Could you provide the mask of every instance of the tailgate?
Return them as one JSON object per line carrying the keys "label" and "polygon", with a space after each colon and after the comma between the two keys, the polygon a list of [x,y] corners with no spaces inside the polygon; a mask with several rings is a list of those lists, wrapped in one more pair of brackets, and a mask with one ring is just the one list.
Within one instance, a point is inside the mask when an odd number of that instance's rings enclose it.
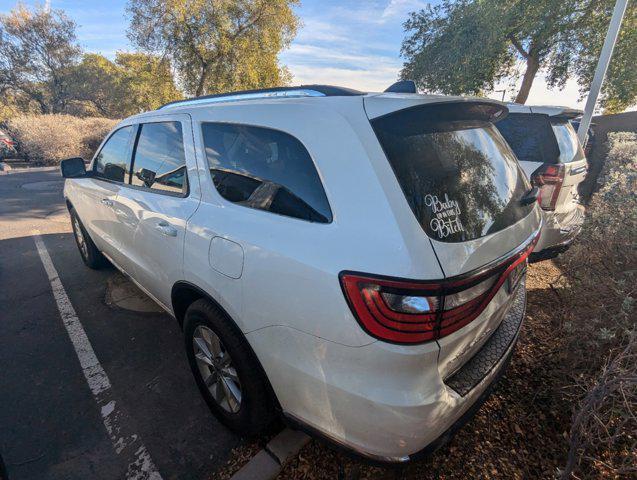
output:
{"label": "tailgate", "polygon": [[[485,101],[410,104],[408,108],[400,108],[379,114],[378,98],[365,98],[372,126],[404,194],[406,202],[432,245],[446,278],[460,283],[482,276],[485,269],[507,261],[510,256],[528,247],[537,236],[541,222],[539,207],[529,195],[531,187],[513,152],[492,123],[494,112],[493,105]],[[518,280],[524,276],[525,262],[510,276],[517,281],[502,284],[480,315],[461,328],[439,338],[440,351],[439,370],[443,378],[463,365],[493,334],[511,306],[518,287]]]}
{"label": "tailgate", "polygon": [[433,247],[445,276],[449,278],[469,272],[505,255],[519,246],[539,227],[540,214],[533,201],[525,201],[525,196],[531,191],[531,186],[509,146],[491,122],[502,107],[499,103],[476,100],[429,102],[423,99],[416,103],[418,95],[412,95],[407,103],[402,104],[395,98],[386,106],[384,97],[369,97],[365,99],[366,107],[372,126],[398,181],[407,202]]}

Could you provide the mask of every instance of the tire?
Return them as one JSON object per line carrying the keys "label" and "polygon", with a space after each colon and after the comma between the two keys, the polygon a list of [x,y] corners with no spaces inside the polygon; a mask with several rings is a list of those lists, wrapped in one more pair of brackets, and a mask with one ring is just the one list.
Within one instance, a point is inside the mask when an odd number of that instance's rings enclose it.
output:
{"label": "tire", "polygon": [[86,266],[92,269],[99,269],[108,265],[108,261],[98,249],[87,232],[74,209],[70,209],[70,213],[72,226],[75,240],[82,259]]}
{"label": "tire", "polygon": [[[216,305],[206,299],[199,299],[191,304],[186,312],[184,320],[184,330],[185,346],[189,363],[199,389],[212,412],[221,423],[240,435],[251,436],[267,433],[276,418],[274,404],[268,382],[251,348],[239,330]],[[203,339],[216,366],[208,365],[209,359],[200,346]],[[214,346],[216,342],[210,331],[220,342],[216,351]],[[239,402],[236,401],[238,389]]]}

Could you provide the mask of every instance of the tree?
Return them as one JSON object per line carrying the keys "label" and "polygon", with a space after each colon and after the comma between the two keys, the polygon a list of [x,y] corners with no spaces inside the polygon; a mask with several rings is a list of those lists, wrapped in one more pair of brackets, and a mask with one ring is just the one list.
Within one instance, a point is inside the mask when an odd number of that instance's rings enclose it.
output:
{"label": "tree", "polygon": [[[624,18],[621,31],[611,60],[602,92],[601,104],[604,108],[605,113],[618,113],[635,104],[637,99],[637,69],[634,62],[637,57],[637,5],[636,1],[631,1],[628,5]],[[609,19],[612,14],[613,2],[605,2],[604,7],[592,13],[590,20],[585,27],[579,33],[579,45],[588,45],[589,49],[583,49],[574,65],[574,71],[580,79],[581,93],[586,92],[592,81],[608,26]]]}
{"label": "tree", "polygon": [[75,23],[59,10],[49,10],[42,7],[31,10],[19,3],[9,14],[0,15],[0,92],[36,103],[42,113],[56,113],[64,111],[69,101],[68,90],[68,70],[79,59],[80,49],[76,42]]}
{"label": "tree", "polygon": [[138,52],[134,53],[117,52],[115,62],[123,76],[122,83],[125,96],[122,100],[127,107],[130,114],[156,109],[166,103],[183,98],[182,94],[176,87],[171,69],[170,61],[165,58]]}
{"label": "tree", "polygon": [[[538,71],[545,70],[549,86],[563,87],[570,76],[577,78],[582,94],[588,90],[610,18],[615,0],[519,0],[515,2],[502,2],[498,0],[445,0],[442,4],[412,13],[405,25],[406,35],[401,52],[406,60],[400,77],[414,79],[421,89],[451,94],[479,94],[493,89],[495,82],[508,77],[518,78],[519,63],[524,67],[521,86],[514,101],[525,103]],[[602,105],[617,109],[629,106],[637,101],[637,75],[631,64],[637,56],[637,35],[635,25],[637,14],[637,4],[630,2],[602,94]]]}
{"label": "tree", "polygon": [[70,109],[72,114],[103,116],[113,118],[127,116],[127,108],[122,102],[127,100],[125,91],[123,87],[123,76],[119,67],[103,56],[98,54],[88,53],[83,55],[81,62],[71,68],[69,74],[70,83],[69,87],[70,95],[75,102]]}
{"label": "tree", "polygon": [[299,0],[129,0],[128,9],[132,18],[129,30],[129,39],[143,50],[169,57],[176,69],[182,86],[186,92],[198,96],[206,94],[245,88],[254,88],[280,85],[289,79],[288,71],[279,65],[277,56],[282,49],[289,45],[296,32],[298,20],[291,7]]}
{"label": "tree", "polygon": [[80,63],[72,68],[69,74],[70,80],[70,96],[73,100],[75,113],[86,114],[95,114],[112,118],[120,118],[144,111],[153,110],[165,103],[182,98],[181,93],[176,88],[168,60],[142,53],[130,53],[118,52],[114,62],[98,54],[85,54]]}

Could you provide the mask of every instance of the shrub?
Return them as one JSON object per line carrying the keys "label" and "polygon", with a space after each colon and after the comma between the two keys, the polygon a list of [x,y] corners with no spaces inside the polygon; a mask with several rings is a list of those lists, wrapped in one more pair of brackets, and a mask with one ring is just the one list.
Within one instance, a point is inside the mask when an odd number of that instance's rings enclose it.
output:
{"label": "shrub", "polygon": [[564,340],[561,359],[565,375],[571,375],[572,389],[566,394],[576,405],[572,421],[569,456],[563,478],[569,478],[573,471],[579,472],[577,478],[621,477],[637,474],[637,328],[635,304],[637,277],[637,133],[620,132],[609,134],[609,152],[599,180],[600,188],[591,201],[582,233],[573,247],[559,262],[565,276],[560,291],[565,306],[561,336]]}
{"label": "shrub", "polygon": [[93,117],[83,118],[59,114],[51,115],[21,115],[8,120],[7,125],[10,132],[18,143],[22,154],[32,160],[38,161],[46,164],[55,165],[65,158],[81,156],[86,159],[91,158],[95,150],[99,145],[104,137],[116,124],[117,120]]}

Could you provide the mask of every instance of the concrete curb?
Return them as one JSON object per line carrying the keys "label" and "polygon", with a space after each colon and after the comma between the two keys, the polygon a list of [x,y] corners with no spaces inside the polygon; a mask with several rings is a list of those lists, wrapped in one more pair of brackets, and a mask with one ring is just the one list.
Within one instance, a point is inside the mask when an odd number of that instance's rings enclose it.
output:
{"label": "concrete curb", "polygon": [[285,429],[270,441],[263,450],[259,452],[245,465],[231,477],[231,480],[270,480],[275,479],[289,460],[297,455],[301,448],[307,444],[312,439],[307,435],[299,431],[289,429]]}

